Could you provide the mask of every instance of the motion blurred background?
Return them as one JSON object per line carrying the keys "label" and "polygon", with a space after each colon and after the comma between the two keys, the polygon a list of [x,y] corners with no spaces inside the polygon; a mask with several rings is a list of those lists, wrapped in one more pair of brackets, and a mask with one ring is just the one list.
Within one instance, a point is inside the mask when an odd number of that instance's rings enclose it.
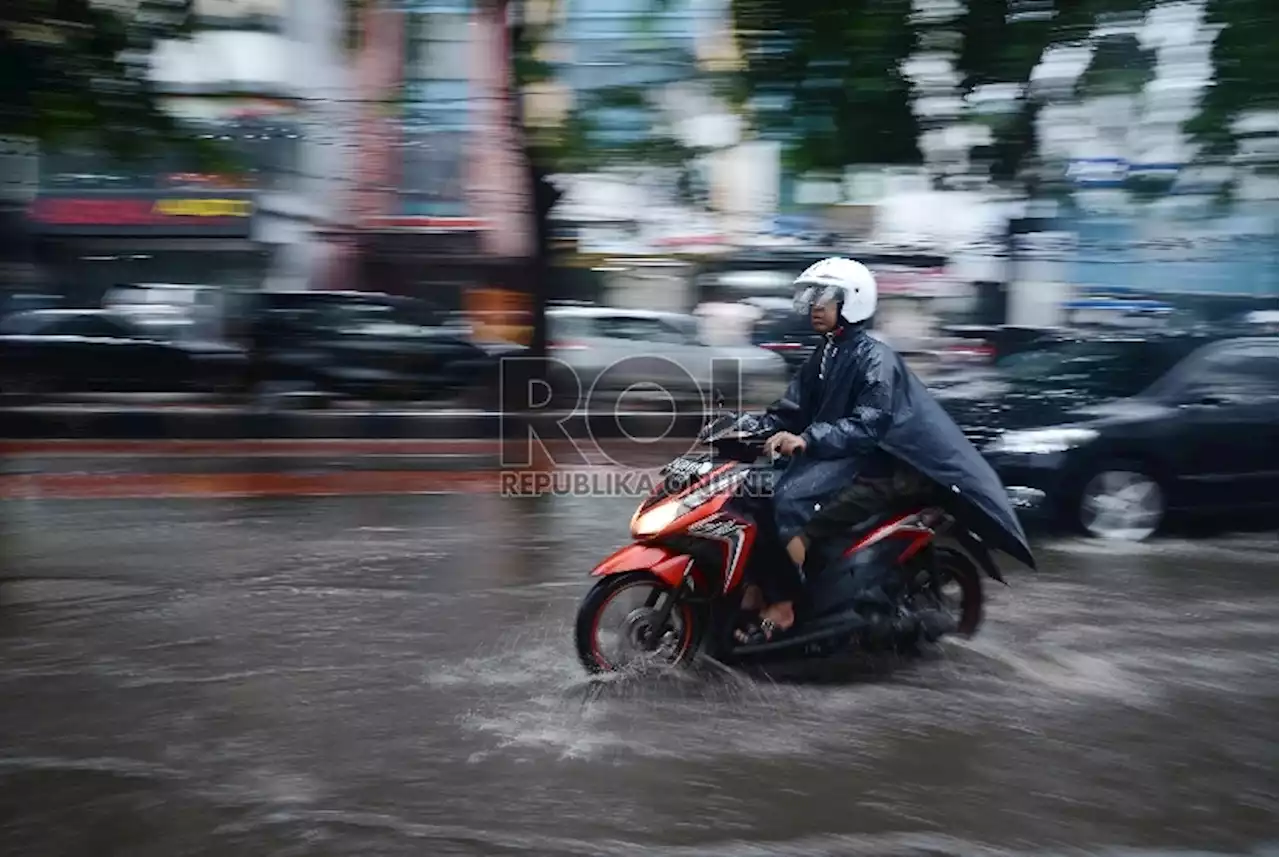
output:
{"label": "motion blurred background", "polygon": [[[1276,854],[1276,520],[1278,453],[1277,5],[1263,0],[6,0],[0,3],[0,853],[30,855],[590,855],[797,855]],[[873,332],[899,349],[990,462],[1034,533],[1040,570],[990,589],[983,634],[923,658],[803,687],[729,677],[586,685],[571,652],[572,617],[589,569],[625,538],[636,496],[501,496],[502,437],[537,417],[498,380],[547,380],[557,428],[602,442],[568,463],[563,443],[520,469],[645,470],[687,450],[726,360],[739,366],[728,401],[750,408],[772,400],[816,344],[807,322],[791,313],[791,279],[830,254],[855,255],[878,272],[882,297]]]}
{"label": "motion blurred background", "polygon": [[[1275,9],[1263,1],[1158,2],[1154,0],[786,3],[755,0],[423,0],[388,2],[253,0],[21,0],[3,12],[3,290],[6,309],[113,309],[152,330],[249,348],[258,295],[271,292],[355,290],[411,298],[477,343],[506,342],[543,349],[545,305],[559,299],[687,314],[702,306],[702,340],[750,342],[754,322],[776,317],[790,277],[810,261],[833,252],[859,256],[882,272],[881,332],[903,350],[937,353],[947,324],[1049,326],[1072,323],[1071,302],[1093,297],[1153,299],[1145,315],[1216,320],[1274,307],[1277,290]],[[6,370],[0,389],[40,393],[53,379]],[[110,387],[110,383],[66,378],[62,386]]]}

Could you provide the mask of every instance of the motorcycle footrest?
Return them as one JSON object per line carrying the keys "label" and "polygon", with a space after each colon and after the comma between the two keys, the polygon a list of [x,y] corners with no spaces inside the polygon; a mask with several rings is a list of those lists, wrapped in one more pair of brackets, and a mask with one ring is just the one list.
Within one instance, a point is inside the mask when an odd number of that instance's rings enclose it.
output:
{"label": "motorcycle footrest", "polygon": [[735,646],[731,651],[734,656],[762,653],[825,640],[845,634],[853,634],[861,632],[867,626],[867,620],[858,611],[850,610],[806,623],[805,630],[793,634],[789,633],[781,639],[762,643]]}

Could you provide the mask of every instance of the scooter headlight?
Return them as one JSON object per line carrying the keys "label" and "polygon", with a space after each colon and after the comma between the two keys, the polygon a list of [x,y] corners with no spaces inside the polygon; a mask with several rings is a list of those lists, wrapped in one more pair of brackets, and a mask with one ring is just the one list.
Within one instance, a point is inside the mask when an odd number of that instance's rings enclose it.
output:
{"label": "scooter headlight", "polygon": [[633,520],[631,529],[633,537],[640,538],[652,537],[663,531],[679,518],[703,505],[721,493],[736,488],[746,477],[747,469],[736,469],[715,477],[703,485],[677,499],[668,500],[636,516]]}
{"label": "scooter headlight", "polygon": [[655,535],[663,531],[683,513],[683,508],[680,502],[672,500],[663,503],[639,515],[632,523],[631,529],[633,537],[647,537]]}

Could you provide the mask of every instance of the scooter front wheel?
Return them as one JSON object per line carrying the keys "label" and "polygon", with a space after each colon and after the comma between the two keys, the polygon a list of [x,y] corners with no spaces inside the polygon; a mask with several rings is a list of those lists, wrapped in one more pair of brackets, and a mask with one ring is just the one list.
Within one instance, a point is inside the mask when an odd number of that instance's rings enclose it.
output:
{"label": "scooter front wheel", "polygon": [[579,607],[575,627],[575,644],[579,660],[589,673],[596,674],[655,666],[677,666],[686,663],[695,648],[698,637],[698,613],[687,603],[675,603],[668,608],[667,599],[676,597],[676,593],[667,583],[648,571],[633,571],[603,578],[588,593]]}

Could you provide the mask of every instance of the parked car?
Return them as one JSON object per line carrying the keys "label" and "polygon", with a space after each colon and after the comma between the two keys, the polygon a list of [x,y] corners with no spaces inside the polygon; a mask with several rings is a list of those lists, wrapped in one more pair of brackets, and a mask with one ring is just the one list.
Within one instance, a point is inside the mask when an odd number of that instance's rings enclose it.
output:
{"label": "parked car", "polygon": [[253,305],[248,331],[252,358],[251,388],[260,394],[306,392],[379,400],[436,400],[497,385],[497,357],[468,340],[466,331],[418,300],[378,293],[339,291],[285,291],[260,293]]}
{"label": "parked car", "polygon": [[174,339],[107,310],[49,309],[15,313],[0,320],[0,392],[8,395],[31,396],[96,393],[229,393],[241,388],[247,366],[247,354],[233,346],[215,342]]}
{"label": "parked car", "polygon": [[[716,387],[727,397],[735,397],[739,391],[750,404],[775,398],[783,392],[788,376],[786,362],[778,355],[754,346],[708,346],[699,341],[696,317],[666,312],[585,306],[558,306],[548,309],[549,355],[562,362],[562,368],[551,370],[560,392],[573,389],[568,373],[577,376],[583,402],[592,388],[614,400],[630,388],[642,395],[648,390],[657,394],[657,387],[682,400],[703,399]],[[740,383],[735,373],[729,367],[740,368]]]}
{"label": "parked car", "polygon": [[1158,531],[1171,514],[1198,515],[1275,508],[1278,494],[1277,341],[1273,338],[1156,334],[1140,338],[1107,336],[1058,342],[1005,357],[991,374],[934,392],[996,469],[1014,501],[1029,518],[1069,524],[1097,537],[1142,540]]}

